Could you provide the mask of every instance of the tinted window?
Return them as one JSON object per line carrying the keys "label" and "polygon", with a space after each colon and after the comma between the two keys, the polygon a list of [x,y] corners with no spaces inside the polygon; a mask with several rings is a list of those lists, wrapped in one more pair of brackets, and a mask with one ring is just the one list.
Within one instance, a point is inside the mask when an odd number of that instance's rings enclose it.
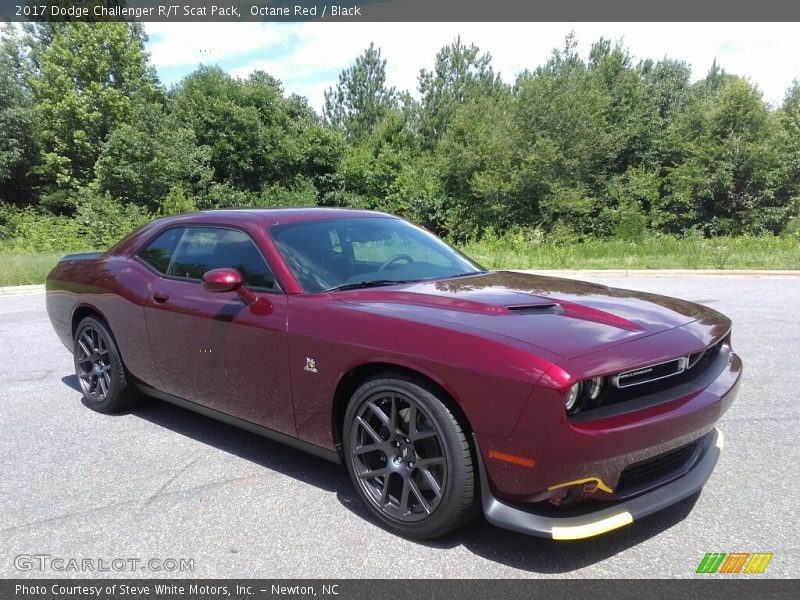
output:
{"label": "tinted window", "polygon": [[271,226],[270,232],[287,264],[305,292],[315,293],[346,285],[385,281],[412,281],[445,278],[469,273],[480,272],[480,268],[432,234],[403,220],[383,217],[365,217],[301,222]]}
{"label": "tinted window", "polygon": [[447,267],[450,263],[449,257],[442,254],[435,249],[426,245],[419,240],[403,235],[399,232],[389,231],[375,239],[357,240],[352,241],[354,260],[358,262],[376,262],[381,264],[395,256],[404,256],[397,262],[425,262],[438,266]]}
{"label": "tinted window", "polygon": [[172,256],[184,230],[182,227],[168,230],[160,235],[143,250],[138,253],[139,257],[155,269],[163,274],[167,272]]}
{"label": "tinted window", "polygon": [[[240,231],[213,227],[188,227],[170,230],[155,240],[140,256],[145,260],[167,276],[199,281],[207,271],[219,268],[236,268],[242,275],[248,288],[275,289],[274,278],[262,255],[250,237]],[[168,256],[167,265],[163,266],[163,255]],[[155,257],[159,264],[152,261],[150,257]],[[178,238],[168,237],[170,234]]]}

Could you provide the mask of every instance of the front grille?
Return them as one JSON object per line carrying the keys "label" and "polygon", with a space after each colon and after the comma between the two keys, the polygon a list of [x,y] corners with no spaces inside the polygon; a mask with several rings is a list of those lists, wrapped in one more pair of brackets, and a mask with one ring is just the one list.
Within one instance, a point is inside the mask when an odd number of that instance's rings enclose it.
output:
{"label": "front grille", "polygon": [[[664,372],[642,368],[609,377],[599,397],[593,401],[585,400],[578,413],[568,415],[571,420],[578,422],[608,417],[639,409],[673,399],[673,389],[678,393],[689,393],[691,386],[705,386],[709,377],[716,377],[724,366],[724,362],[719,361],[728,354],[723,354],[724,340],[716,344],[687,356],[656,365],[658,368],[669,367],[677,362],[687,366],[676,373],[664,376]],[[628,379],[618,379],[623,375],[629,375]],[[644,378],[654,377],[649,380],[641,380],[640,376]],[[632,380],[636,383],[622,383]]]}
{"label": "front grille", "polygon": [[[623,389],[635,386],[657,384],[668,378],[677,378],[663,383],[670,386],[682,378],[676,376],[686,375],[682,379],[688,379],[702,371],[703,367],[711,363],[713,358],[721,350],[724,340],[704,349],[686,356],[620,373],[611,377],[612,388]],[[694,370],[693,375],[687,372]]]}
{"label": "front grille", "polygon": [[688,357],[682,357],[673,360],[626,372],[620,373],[612,378],[612,384],[618,388],[624,388],[652,382],[682,373],[686,368]]}
{"label": "front grille", "polygon": [[645,487],[650,484],[667,477],[684,467],[692,456],[700,440],[696,441],[686,445],[626,467],[621,474],[617,487],[617,493],[624,493]]}

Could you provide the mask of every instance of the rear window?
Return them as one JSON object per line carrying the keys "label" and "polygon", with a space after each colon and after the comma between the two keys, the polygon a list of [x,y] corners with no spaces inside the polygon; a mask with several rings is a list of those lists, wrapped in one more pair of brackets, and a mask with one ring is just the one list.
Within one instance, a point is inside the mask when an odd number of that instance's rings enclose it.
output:
{"label": "rear window", "polygon": [[166,274],[168,269],[174,252],[184,232],[184,228],[174,228],[166,231],[159,236],[144,249],[138,253],[138,257],[160,273]]}

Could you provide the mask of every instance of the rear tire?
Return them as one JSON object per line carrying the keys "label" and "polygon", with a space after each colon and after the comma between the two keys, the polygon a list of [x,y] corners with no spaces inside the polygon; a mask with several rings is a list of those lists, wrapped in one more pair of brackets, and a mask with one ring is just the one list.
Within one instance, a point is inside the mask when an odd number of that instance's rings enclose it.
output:
{"label": "rear tire", "polygon": [[94,317],[85,317],[78,325],[74,338],[74,347],[73,351],[75,370],[84,398],[84,404],[93,410],[105,414],[119,411],[129,407],[135,399],[135,392],[129,383],[123,363],[112,334],[105,323]]}
{"label": "rear tire", "polygon": [[372,514],[389,529],[405,537],[416,539],[428,539],[445,535],[462,525],[476,513],[476,493],[475,474],[469,444],[462,426],[434,391],[422,381],[393,374],[384,374],[369,379],[355,392],[347,408],[344,421],[343,441],[346,466],[355,489]]}

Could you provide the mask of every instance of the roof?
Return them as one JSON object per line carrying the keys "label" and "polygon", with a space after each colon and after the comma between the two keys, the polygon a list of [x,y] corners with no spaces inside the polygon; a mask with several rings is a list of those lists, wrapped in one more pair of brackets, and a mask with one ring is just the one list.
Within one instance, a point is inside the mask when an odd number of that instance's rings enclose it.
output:
{"label": "roof", "polygon": [[215,209],[194,213],[198,216],[202,215],[250,219],[256,217],[265,221],[269,224],[286,223],[334,219],[376,217],[397,218],[392,215],[375,211],[342,208],[312,207],[302,208],[297,207],[293,208],[249,208]]}

